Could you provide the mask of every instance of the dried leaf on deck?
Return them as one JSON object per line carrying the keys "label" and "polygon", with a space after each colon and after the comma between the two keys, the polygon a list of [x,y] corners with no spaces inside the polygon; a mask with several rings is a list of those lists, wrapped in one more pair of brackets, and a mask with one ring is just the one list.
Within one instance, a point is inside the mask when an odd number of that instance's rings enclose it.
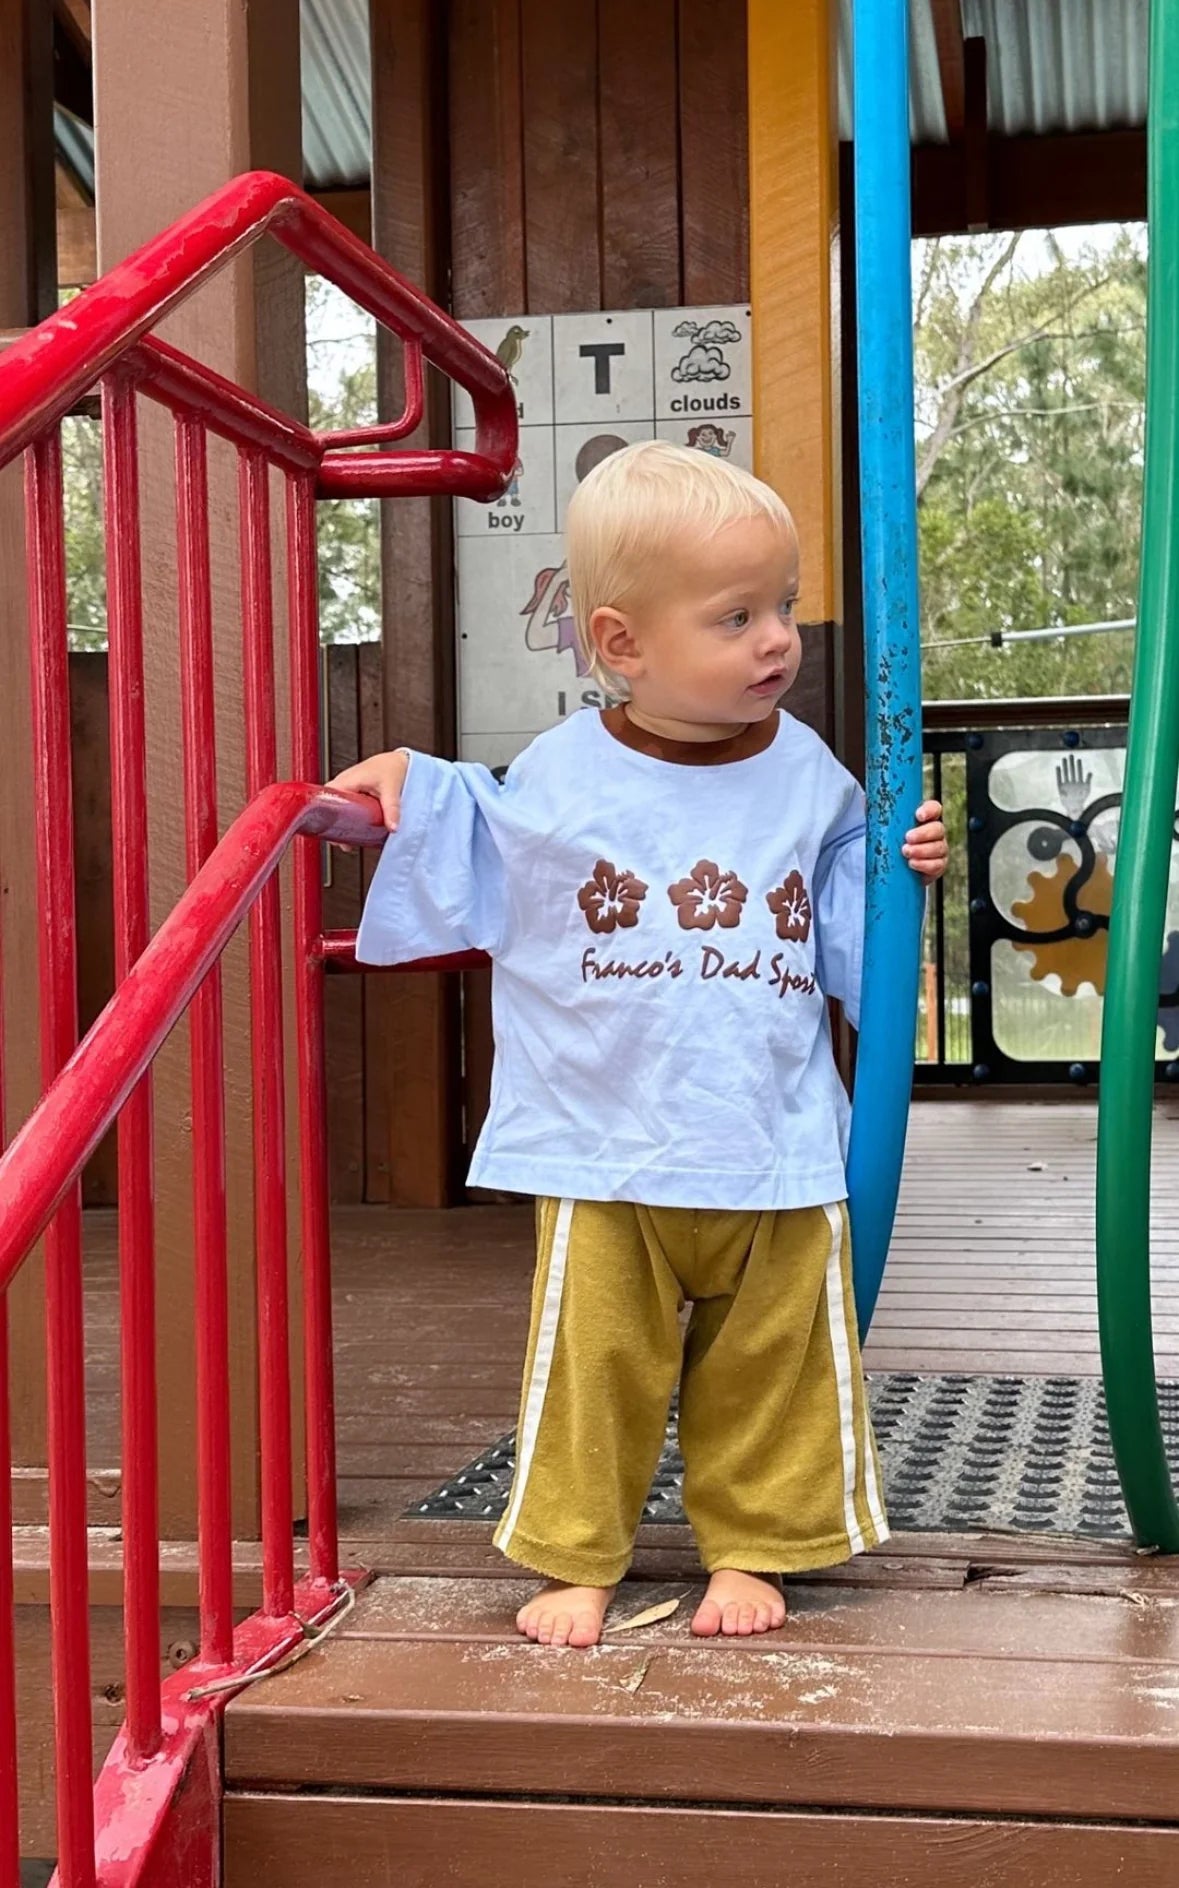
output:
{"label": "dried leaf on deck", "polygon": [[677,1612],[682,1602],[682,1596],[658,1603],[621,1622],[610,1624],[608,1636],[612,1638],[616,1633],[632,1631],[662,1621]]}
{"label": "dried leaf on deck", "polygon": [[640,1689],[646,1678],[655,1656],[655,1652],[651,1652],[646,1655],[641,1665],[625,1678],[620,1681],[620,1688],[633,1696]]}

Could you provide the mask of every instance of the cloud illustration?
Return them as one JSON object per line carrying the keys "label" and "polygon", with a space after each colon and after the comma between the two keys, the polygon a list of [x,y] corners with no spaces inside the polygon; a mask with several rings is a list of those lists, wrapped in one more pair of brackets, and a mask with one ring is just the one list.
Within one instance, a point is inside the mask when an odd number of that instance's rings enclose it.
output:
{"label": "cloud illustration", "polygon": [[721,345],[739,343],[742,338],[740,331],[729,321],[712,320],[695,336],[699,345]]}
{"label": "cloud illustration", "polygon": [[697,342],[672,370],[671,379],[679,383],[698,381],[722,381],[730,378],[731,368],[718,347],[705,346]]}

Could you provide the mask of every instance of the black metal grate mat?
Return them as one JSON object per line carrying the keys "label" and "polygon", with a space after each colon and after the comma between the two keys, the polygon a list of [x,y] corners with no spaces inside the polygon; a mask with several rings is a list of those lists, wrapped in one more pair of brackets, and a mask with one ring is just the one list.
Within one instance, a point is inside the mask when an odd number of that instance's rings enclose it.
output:
{"label": "black metal grate mat", "polygon": [[[888,1373],[869,1377],[870,1404],[882,1462],[890,1524],[895,1530],[968,1531],[1018,1530],[1109,1538],[1130,1536],[1109,1442],[1102,1386],[1098,1379],[947,1376]],[[505,1437],[409,1512],[416,1517],[497,1521],[506,1507],[514,1465],[515,1434]],[[642,1517],[646,1523],[682,1522],[682,1471],[672,1413],[660,1465]],[[1171,1461],[1179,1463],[1179,1382],[1158,1386],[1163,1427]]]}

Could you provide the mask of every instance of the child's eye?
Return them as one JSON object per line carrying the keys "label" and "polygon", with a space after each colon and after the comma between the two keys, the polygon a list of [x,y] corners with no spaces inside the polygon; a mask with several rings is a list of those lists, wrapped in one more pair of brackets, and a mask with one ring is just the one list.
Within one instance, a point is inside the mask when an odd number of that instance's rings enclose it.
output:
{"label": "child's eye", "polygon": [[733,612],[723,620],[726,626],[741,630],[748,625],[751,619],[748,609],[741,608]]}
{"label": "child's eye", "polygon": [[793,614],[797,601],[797,597],[791,597],[784,600],[780,606],[780,612],[785,617],[789,617]]}

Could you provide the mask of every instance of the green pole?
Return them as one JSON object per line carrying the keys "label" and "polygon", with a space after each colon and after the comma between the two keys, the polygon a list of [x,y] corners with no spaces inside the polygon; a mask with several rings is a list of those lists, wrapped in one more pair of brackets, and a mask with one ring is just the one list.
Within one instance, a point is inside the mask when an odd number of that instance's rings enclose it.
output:
{"label": "green pole", "polygon": [[1097,1272],[1102,1361],[1112,1445],[1132,1526],[1140,1545],[1179,1553],[1179,1519],[1160,1426],[1153,1346],[1150,1265],[1150,1170],[1158,987],[1179,769],[1179,195],[1179,0],[1152,0],[1151,13],[1148,120],[1148,212],[1149,224],[1146,445],[1138,623],[1103,1021],[1097,1164]]}

